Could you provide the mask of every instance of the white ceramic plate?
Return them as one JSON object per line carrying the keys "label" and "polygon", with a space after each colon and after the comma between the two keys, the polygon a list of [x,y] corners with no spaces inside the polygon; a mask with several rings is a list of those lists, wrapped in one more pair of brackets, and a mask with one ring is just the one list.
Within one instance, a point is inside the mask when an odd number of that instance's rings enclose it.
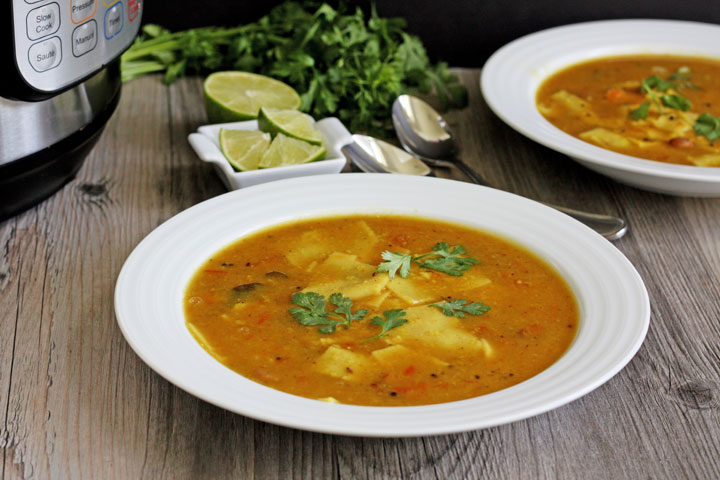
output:
{"label": "white ceramic plate", "polygon": [[546,120],[537,110],[535,100],[536,90],[548,76],[570,65],[594,58],[641,53],[702,56],[720,59],[720,26],[690,22],[655,20],[615,20],[583,23],[555,28],[528,35],[506,45],[493,54],[484,66],[481,79],[482,92],[490,108],[506,123],[531,139],[571,157],[587,167],[621,182],[641,188],[662,193],[689,196],[720,196],[720,168],[701,167],[667,164],[633,157],[609,151],[582,141],[563,132]]}
{"label": "white ceramic plate", "polygon": [[[139,356],[156,372],[189,393],[228,410],[271,423],[308,430],[347,435],[399,437],[450,433],[489,427],[533,416],[560,406],[593,390],[617,373],[635,355],[647,332],[650,312],[647,292],[636,270],[612,244],[584,225],[557,211],[520,196],[467,183],[442,179],[399,175],[349,174],[296,178],[230,192],[201,203],[171,218],[146,237],[129,256],[118,278],[115,294],[116,317],[126,339]],[[193,273],[215,252],[244,235],[272,225],[292,220],[347,213],[383,213],[408,214],[457,222],[489,231],[521,243],[551,264],[566,279],[577,297],[581,317],[577,336],[564,356],[547,370],[516,386],[477,398],[443,404],[413,407],[369,407],[331,404],[283,393],[250,381],[215,361],[193,338],[186,327],[182,308],[184,291]]]}
{"label": "white ceramic plate", "polygon": [[235,171],[226,159],[220,148],[219,141],[219,129],[258,130],[257,120],[200,126],[197,133],[193,133],[188,136],[189,142],[201,160],[213,164],[218,175],[229,190],[233,190],[259,184],[282,179],[323,174],[339,174],[346,164],[346,160],[340,149],[352,141],[351,135],[338,118],[329,117],[315,123],[316,128],[320,131],[327,151],[325,160],[303,164],[240,172]]}

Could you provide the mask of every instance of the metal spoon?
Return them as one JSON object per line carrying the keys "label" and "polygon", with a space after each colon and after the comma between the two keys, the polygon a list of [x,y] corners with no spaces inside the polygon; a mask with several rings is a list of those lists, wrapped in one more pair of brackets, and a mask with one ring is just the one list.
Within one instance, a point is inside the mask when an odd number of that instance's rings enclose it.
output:
{"label": "metal spoon", "polygon": [[367,173],[398,173],[416,175],[429,175],[432,171],[424,162],[405,151],[391,144],[372,137],[357,134],[352,136],[353,142],[342,147],[341,151],[361,170]]}
{"label": "metal spoon", "polygon": [[[392,110],[392,120],[399,139],[405,149],[417,155],[425,162],[433,166],[456,168],[460,170],[474,182],[485,186],[492,187],[484,179],[465,163],[455,156],[457,145],[452,133],[443,118],[432,107],[422,100],[416,97],[408,95],[402,95],[395,100]],[[627,231],[627,224],[624,219],[613,216],[584,212],[541,202],[576,219],[599,233],[609,240],[615,240],[621,238]]]}

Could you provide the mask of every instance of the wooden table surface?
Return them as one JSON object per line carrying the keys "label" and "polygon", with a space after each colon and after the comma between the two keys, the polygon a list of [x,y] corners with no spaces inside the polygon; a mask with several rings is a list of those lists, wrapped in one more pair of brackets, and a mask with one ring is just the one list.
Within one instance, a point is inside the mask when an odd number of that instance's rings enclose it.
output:
{"label": "wooden table surface", "polygon": [[498,187],[538,200],[622,216],[630,222],[629,234],[614,244],[631,260],[646,283],[653,309],[648,336],[635,358],[619,374],[585,397],[545,414],[508,425],[454,435],[400,439],[370,439],[326,435],[283,428],[230,413],[183,392],[149,369],[127,345],[115,320],[113,304],[114,285],[123,262],[137,244],[155,227],[187,207],[225,192],[211,168],[196,158],[185,137],[205,121],[201,98],[201,80],[191,77],[166,88],[157,77],[146,77],[125,85],[120,105],[76,179],[43,204],[0,224],[0,479],[281,478],[440,478],[720,478],[720,200],[671,197],[624,186],[579,166],[566,157],[529,141],[502,123],[488,110],[478,89],[478,70],[461,70],[460,75],[470,91],[470,107],[446,115],[462,143],[464,158]]}

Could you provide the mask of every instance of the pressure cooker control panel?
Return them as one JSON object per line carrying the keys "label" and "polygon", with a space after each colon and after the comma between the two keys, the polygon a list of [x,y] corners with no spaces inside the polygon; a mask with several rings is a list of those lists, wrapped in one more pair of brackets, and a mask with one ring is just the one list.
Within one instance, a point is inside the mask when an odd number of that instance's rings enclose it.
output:
{"label": "pressure cooker control panel", "polygon": [[131,45],[140,28],[142,0],[12,0],[13,20],[14,55],[18,72],[28,86],[40,92],[51,93],[62,90],[83,80],[115,59]]}

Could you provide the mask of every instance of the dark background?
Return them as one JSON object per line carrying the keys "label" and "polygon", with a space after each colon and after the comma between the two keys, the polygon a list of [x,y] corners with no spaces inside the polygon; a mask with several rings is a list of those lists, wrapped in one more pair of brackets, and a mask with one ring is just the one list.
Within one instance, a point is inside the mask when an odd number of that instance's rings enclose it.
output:
{"label": "dark background", "polygon": [[[649,18],[683,20],[720,23],[720,0],[654,0],[583,0],[573,1],[551,0],[419,0],[415,1],[377,0],[375,4],[379,14],[384,17],[400,16],[407,19],[409,31],[420,36],[433,60],[444,60],[455,66],[480,67],[493,51],[509,41],[525,34],[555,26],[593,20],[627,18]],[[174,30],[201,26],[220,25],[227,26],[241,24],[256,20],[282,1],[192,0],[176,0],[171,3],[160,0],[146,0],[143,20],[147,23],[157,23]],[[368,10],[371,2],[362,0],[348,3]],[[328,1],[334,6],[338,2]]]}

